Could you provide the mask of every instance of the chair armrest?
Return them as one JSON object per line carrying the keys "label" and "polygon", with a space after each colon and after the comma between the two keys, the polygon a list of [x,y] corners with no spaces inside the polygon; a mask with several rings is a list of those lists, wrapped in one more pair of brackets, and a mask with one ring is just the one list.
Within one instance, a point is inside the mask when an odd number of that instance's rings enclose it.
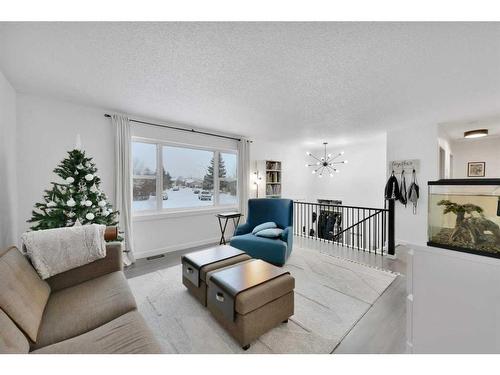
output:
{"label": "chair armrest", "polygon": [[288,253],[290,253],[293,245],[293,227],[291,226],[289,226],[285,228],[282,234],[282,240],[286,242],[287,242],[287,249]]}
{"label": "chair armrest", "polygon": [[249,223],[239,224],[235,231],[234,236],[243,235],[251,232],[251,228],[249,224],[247,224]]}
{"label": "chair armrest", "polygon": [[122,251],[122,247],[121,242],[112,242],[106,244],[106,257],[85,265],[69,270],[46,279],[50,286],[52,291],[55,291],[67,288],[75,285],[110,273],[123,270]]}

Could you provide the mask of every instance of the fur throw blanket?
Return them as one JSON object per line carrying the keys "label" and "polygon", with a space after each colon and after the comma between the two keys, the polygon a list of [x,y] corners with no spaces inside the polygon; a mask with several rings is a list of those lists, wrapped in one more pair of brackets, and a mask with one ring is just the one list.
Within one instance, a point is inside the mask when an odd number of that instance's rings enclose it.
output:
{"label": "fur throw blanket", "polygon": [[106,228],[104,225],[92,224],[78,226],[27,232],[22,235],[23,248],[42,279],[46,279],[52,276],[83,265],[90,263],[106,256],[106,244],[104,238],[104,232]]}

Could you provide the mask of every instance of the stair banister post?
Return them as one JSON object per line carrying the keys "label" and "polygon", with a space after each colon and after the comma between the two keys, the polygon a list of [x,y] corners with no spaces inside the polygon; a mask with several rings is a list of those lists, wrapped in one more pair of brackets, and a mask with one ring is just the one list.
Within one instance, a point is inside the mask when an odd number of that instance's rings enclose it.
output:
{"label": "stair banister post", "polygon": [[395,200],[393,199],[389,199],[388,202],[388,247],[387,251],[389,256],[395,257]]}

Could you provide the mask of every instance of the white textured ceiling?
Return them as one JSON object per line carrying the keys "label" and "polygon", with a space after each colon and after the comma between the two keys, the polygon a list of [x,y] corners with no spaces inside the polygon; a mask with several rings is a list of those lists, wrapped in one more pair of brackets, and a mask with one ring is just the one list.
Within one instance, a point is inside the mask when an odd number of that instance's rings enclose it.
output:
{"label": "white textured ceiling", "polygon": [[340,141],[388,128],[403,126],[408,122],[425,124],[457,121],[500,113],[500,23],[359,23],[0,23],[0,68],[19,91],[45,95],[135,114],[260,138],[277,139],[300,139],[305,142],[327,140],[331,142]]}
{"label": "white textured ceiling", "polygon": [[[497,116],[489,118],[478,118],[471,121],[464,121],[454,122],[439,124],[441,130],[443,130],[449,139],[455,141],[465,141],[463,142],[473,141],[491,138],[495,137],[496,138],[500,138],[500,116]],[[464,132],[474,130],[479,129],[488,129],[488,136],[484,138],[476,138],[468,139],[464,138]]]}

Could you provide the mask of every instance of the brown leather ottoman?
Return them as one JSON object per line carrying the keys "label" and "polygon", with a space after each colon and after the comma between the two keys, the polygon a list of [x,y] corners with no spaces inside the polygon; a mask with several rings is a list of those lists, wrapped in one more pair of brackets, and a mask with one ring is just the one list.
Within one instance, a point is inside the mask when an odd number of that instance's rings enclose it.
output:
{"label": "brown leather ottoman", "polygon": [[294,292],[295,280],[287,271],[263,261],[252,259],[208,273],[206,277],[208,281],[207,300],[207,306],[215,318],[238,342],[245,351],[250,347],[250,343],[266,332],[282,323],[287,322],[289,317],[294,314]]}
{"label": "brown leather ottoman", "polygon": [[189,291],[202,305],[206,306],[206,295],[207,291],[206,276],[208,272],[212,271],[244,261],[252,258],[244,252],[228,245],[221,245],[205,250],[187,254],[182,257],[182,281]]}

